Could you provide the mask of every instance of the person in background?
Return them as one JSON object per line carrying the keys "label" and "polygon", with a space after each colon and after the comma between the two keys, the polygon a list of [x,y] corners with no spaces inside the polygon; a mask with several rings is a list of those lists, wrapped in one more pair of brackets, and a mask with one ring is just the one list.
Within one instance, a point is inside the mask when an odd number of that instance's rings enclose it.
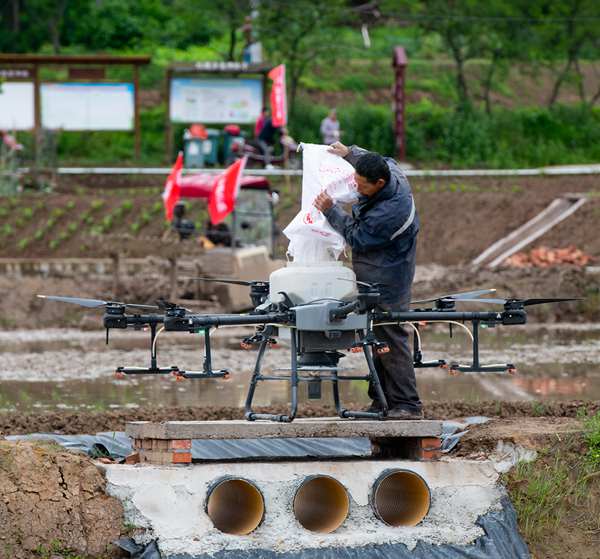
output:
{"label": "person in background", "polygon": [[265,168],[272,168],[271,162],[271,158],[275,141],[275,136],[278,131],[280,131],[280,128],[273,125],[271,117],[268,115],[259,134],[257,142],[261,150],[264,157]]}
{"label": "person in background", "polygon": [[258,138],[261,132],[266,120],[269,116],[269,110],[267,107],[263,107],[261,113],[257,119],[255,123],[254,132],[254,138]]}
{"label": "person in background", "polygon": [[323,140],[323,144],[328,145],[332,144],[340,139],[340,125],[339,121],[337,117],[336,109],[331,109],[327,117],[324,118],[321,123],[320,130]]}

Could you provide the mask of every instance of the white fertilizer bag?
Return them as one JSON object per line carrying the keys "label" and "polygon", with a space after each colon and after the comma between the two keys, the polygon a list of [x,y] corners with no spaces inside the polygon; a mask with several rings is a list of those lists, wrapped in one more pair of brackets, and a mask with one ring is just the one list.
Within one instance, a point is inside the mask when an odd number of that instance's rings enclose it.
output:
{"label": "white fertilizer bag", "polygon": [[353,167],[341,157],[328,152],[328,146],[312,144],[302,144],[303,157],[302,203],[300,211],[283,232],[290,240],[287,253],[294,258],[294,262],[311,263],[336,260],[344,249],[345,243],[344,238],[331,227],[322,213],[313,206],[313,201],[321,191],[325,191],[337,202],[348,203],[356,199],[357,193]]}

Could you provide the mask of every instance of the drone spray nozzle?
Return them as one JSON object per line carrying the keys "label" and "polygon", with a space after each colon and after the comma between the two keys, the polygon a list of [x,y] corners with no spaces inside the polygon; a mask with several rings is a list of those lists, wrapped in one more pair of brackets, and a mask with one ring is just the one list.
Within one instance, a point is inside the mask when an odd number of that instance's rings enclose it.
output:
{"label": "drone spray nozzle", "polygon": [[420,523],[429,511],[431,498],[429,486],[421,476],[414,471],[398,469],[384,471],[374,483],[371,495],[371,502],[375,515],[382,521],[391,526],[415,526]]}
{"label": "drone spray nozzle", "polygon": [[296,492],[293,503],[294,514],[299,523],[306,529],[313,532],[328,533],[335,531],[345,520],[349,512],[350,502],[346,488],[338,481],[331,477],[323,475],[315,475],[305,479]]}

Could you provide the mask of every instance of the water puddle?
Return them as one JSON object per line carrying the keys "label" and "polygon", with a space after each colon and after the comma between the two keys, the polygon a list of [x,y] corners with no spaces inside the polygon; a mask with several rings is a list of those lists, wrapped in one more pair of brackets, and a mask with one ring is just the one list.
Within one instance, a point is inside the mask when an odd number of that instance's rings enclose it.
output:
{"label": "water puddle", "polygon": [[[114,336],[109,346],[104,345],[102,332],[84,332],[73,330],[0,331],[0,409],[19,410],[52,409],[101,410],[113,408],[156,406],[242,406],[256,353],[236,349],[245,330],[222,330],[215,339],[214,368],[228,368],[232,374],[231,380],[190,381],[178,382],[169,376],[114,379],[113,371],[117,365],[144,366],[149,359],[147,332],[129,332]],[[481,362],[486,363],[510,362],[519,368],[516,376],[489,374],[462,374],[452,377],[444,369],[420,369],[416,372],[421,399],[477,401],[491,399],[504,400],[600,400],[600,325],[552,325],[548,327],[530,325],[526,327],[498,328],[481,332]],[[160,340],[159,364],[197,370],[202,368],[202,337],[185,334],[169,335]],[[442,327],[423,331],[424,358],[468,363],[470,359],[469,340],[463,332],[455,331],[452,340]],[[286,403],[289,399],[287,382],[261,383],[255,398],[256,405]],[[263,370],[270,372],[282,367],[289,367],[289,352],[285,345],[267,353]],[[355,381],[342,384],[342,401],[367,402],[366,383]],[[350,354],[340,362],[355,374],[365,372],[363,354]],[[328,383],[324,383],[323,402],[330,402],[331,392]],[[301,387],[301,400],[306,400],[306,385]]]}

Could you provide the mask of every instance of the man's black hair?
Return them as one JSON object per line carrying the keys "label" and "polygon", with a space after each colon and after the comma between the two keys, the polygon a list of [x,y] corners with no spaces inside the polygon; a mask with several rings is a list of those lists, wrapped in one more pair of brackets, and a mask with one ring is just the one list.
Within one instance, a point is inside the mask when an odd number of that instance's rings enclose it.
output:
{"label": "man's black hair", "polygon": [[357,174],[367,179],[367,181],[374,184],[377,180],[382,179],[387,183],[390,179],[390,170],[384,158],[379,154],[372,152],[367,152],[358,159],[355,168]]}

